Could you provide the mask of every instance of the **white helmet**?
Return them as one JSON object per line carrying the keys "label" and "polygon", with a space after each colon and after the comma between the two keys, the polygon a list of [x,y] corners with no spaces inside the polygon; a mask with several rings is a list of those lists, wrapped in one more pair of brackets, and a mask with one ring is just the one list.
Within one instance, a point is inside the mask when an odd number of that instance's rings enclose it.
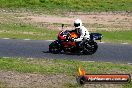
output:
{"label": "white helmet", "polygon": [[80,28],[82,25],[82,21],[80,19],[76,19],[74,22],[75,29],[76,28]]}

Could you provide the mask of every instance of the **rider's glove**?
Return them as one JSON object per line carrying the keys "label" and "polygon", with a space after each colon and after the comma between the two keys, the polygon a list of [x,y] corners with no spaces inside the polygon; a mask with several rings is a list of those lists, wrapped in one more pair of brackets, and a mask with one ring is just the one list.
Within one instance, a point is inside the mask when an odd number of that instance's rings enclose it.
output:
{"label": "rider's glove", "polygon": [[73,38],[71,38],[71,41],[74,42],[76,40]]}

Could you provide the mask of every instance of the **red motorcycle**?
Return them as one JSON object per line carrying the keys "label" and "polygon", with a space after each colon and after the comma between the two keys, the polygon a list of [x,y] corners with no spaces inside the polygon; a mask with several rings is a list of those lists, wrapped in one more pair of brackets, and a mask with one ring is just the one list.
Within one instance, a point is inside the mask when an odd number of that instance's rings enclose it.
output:
{"label": "red motorcycle", "polygon": [[74,43],[73,38],[77,38],[79,37],[76,32],[72,31],[74,32],[66,31],[68,30],[59,32],[58,37],[58,39],[53,42],[49,45],[49,52],[52,53],[57,54],[62,52],[62,51],[69,54],[70,53],[81,53],[86,55],[90,55],[95,53],[97,51],[98,47],[97,42],[96,44],[95,40],[100,40],[100,42],[102,38],[102,34],[98,33],[91,33],[90,35],[90,39],[87,39],[83,40],[83,44],[82,46],[84,47],[80,47],[79,44],[80,43],[82,42],[75,42]]}

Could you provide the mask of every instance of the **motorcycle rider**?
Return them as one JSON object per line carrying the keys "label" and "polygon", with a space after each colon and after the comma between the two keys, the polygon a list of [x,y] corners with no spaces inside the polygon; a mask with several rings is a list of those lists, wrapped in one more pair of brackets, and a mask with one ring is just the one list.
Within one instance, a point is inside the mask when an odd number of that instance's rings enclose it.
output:
{"label": "motorcycle rider", "polygon": [[71,31],[76,31],[76,33],[80,36],[77,38],[72,40],[74,41],[78,43],[79,43],[79,47],[82,48],[83,47],[83,43],[88,39],[90,38],[89,32],[83,25],[81,20],[80,19],[76,19],[74,22],[74,25],[75,29]]}

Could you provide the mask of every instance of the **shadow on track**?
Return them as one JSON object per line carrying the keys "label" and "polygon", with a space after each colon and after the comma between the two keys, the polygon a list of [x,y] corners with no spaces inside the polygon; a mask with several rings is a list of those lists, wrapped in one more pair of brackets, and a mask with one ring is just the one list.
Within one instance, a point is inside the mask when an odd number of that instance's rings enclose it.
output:
{"label": "shadow on track", "polygon": [[[80,55],[78,56],[83,55],[86,56],[84,54],[77,52],[79,53],[73,53],[69,52],[69,53],[62,52],[57,54],[58,55],[59,54],[72,55]],[[50,53],[49,51],[41,51],[44,53],[48,53],[52,54],[54,53]],[[55,55],[56,54],[54,54],[54,55]]]}

